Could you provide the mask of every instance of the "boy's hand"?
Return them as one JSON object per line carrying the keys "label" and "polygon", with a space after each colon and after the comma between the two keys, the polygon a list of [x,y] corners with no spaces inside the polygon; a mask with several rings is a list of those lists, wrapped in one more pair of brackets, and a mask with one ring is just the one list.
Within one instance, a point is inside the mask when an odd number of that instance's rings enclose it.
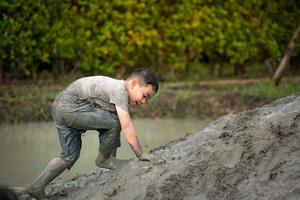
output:
{"label": "boy's hand", "polygon": [[137,158],[142,161],[147,161],[154,162],[158,159],[152,154],[148,154],[144,153]]}

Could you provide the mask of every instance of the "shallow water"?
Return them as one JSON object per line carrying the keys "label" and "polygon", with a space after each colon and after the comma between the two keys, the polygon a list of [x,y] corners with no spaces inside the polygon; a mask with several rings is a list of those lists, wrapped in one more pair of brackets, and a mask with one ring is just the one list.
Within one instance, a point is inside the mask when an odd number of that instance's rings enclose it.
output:
{"label": "shallow water", "polygon": [[[11,186],[23,186],[33,180],[41,170],[45,167],[49,160],[60,153],[60,146],[55,126],[53,122],[39,122],[37,123],[5,124],[0,124],[0,135],[1,139],[0,152],[0,184]],[[211,120],[155,119],[156,120],[146,119],[140,119],[133,122],[143,149],[146,152],[158,146],[183,136],[187,133],[195,132],[207,126]],[[94,161],[96,157],[99,145],[98,142],[98,136],[96,131],[87,131],[82,138],[82,144],[81,155],[79,159],[71,170],[62,174],[60,178],[64,180],[71,179],[74,175],[90,171],[96,168]],[[118,150],[117,158],[125,159],[134,158],[134,154],[125,140],[124,136],[121,135],[121,140],[122,146]]]}

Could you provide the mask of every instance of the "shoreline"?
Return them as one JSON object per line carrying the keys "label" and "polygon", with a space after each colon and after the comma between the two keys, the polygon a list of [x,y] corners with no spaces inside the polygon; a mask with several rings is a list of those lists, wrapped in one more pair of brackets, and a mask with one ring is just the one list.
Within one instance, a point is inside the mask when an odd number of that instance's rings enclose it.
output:
{"label": "shoreline", "polygon": [[[193,118],[197,119],[210,118],[214,119],[228,113],[238,111],[243,111],[255,108],[271,102],[276,99],[300,92],[299,79],[288,79],[278,87],[275,87],[272,82],[265,79],[259,80],[218,80],[212,81],[190,82],[162,83],[160,90],[156,96],[149,103],[135,107],[130,108],[130,113],[133,118]],[[58,93],[66,87],[66,83],[60,84],[54,84],[46,81],[37,84],[31,83],[3,85],[0,86],[0,123],[38,122],[43,121],[52,121],[51,109],[52,103]]]}

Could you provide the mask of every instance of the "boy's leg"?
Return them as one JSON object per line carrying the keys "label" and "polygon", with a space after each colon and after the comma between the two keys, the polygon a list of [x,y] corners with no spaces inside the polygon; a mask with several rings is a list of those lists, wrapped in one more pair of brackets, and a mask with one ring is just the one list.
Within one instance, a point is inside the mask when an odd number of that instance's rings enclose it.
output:
{"label": "boy's leg", "polygon": [[103,162],[111,157],[111,153],[103,153],[99,151],[97,157],[95,161],[96,166],[101,167],[101,165]]}
{"label": "boy's leg", "polygon": [[70,169],[74,164],[79,157],[80,153],[81,145],[81,134],[85,131],[83,130],[68,128],[60,126],[61,127],[57,127],[60,143],[62,148],[62,152],[60,156],[55,158],[50,161],[46,167],[36,179],[28,186],[26,188],[26,192],[38,199],[45,199],[46,197],[44,190],[47,184],[48,184],[55,178],[61,174],[66,168]]}
{"label": "boy's leg", "polygon": [[46,199],[46,195],[45,194],[44,189],[48,183],[49,183],[56,177],[62,173],[70,164],[70,163],[63,160],[57,157],[51,160],[46,167],[34,181],[28,186],[26,188],[27,193],[28,193],[37,199]]}
{"label": "boy's leg", "polygon": [[95,162],[97,166],[101,164],[100,163],[107,159],[110,159],[108,158],[112,157],[116,158],[117,150],[117,148],[116,148],[111,151],[113,152],[107,153],[103,153],[99,151],[98,154],[98,155]]}
{"label": "boy's leg", "polygon": [[106,129],[99,129],[99,139],[100,145],[98,155],[95,161],[96,166],[103,168],[111,169],[115,169],[126,162],[128,160],[124,160],[116,159],[117,148],[120,147],[120,131],[121,131],[120,127],[116,127],[116,128],[108,130]]}
{"label": "boy's leg", "polygon": [[105,153],[103,156],[103,153],[99,152],[97,157],[95,161],[96,166],[102,168],[109,169],[113,170],[118,168],[122,165],[128,162],[128,160],[125,160],[117,159],[113,156],[111,154],[109,158],[105,157]]}
{"label": "boy's leg", "polygon": [[[116,148],[120,146],[120,138],[121,126],[116,112],[110,112],[106,110],[99,108],[94,108],[94,110],[89,112],[82,112],[78,113],[74,116],[70,122],[69,126],[75,128],[79,129],[92,130],[97,130],[101,133],[99,133],[100,146],[99,153],[96,160],[96,165],[100,167],[109,168],[115,168],[116,165],[119,165],[119,162],[115,159],[109,159],[115,154]],[[115,161],[116,164],[111,163],[112,160]]]}

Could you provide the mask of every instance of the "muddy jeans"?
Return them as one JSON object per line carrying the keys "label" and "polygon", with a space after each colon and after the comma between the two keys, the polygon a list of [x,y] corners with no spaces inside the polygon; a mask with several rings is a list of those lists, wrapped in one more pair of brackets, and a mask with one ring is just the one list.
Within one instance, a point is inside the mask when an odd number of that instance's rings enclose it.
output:
{"label": "muddy jeans", "polygon": [[81,135],[88,130],[97,130],[99,133],[99,144],[100,142],[99,150],[100,152],[107,153],[112,152],[116,148],[120,147],[120,134],[121,128],[120,124],[119,119],[116,112],[110,112],[106,110],[99,108],[95,107],[92,111],[86,112],[65,112],[53,105],[53,117],[55,121],[58,132],[60,142],[62,150],[60,157],[62,159],[73,163],[74,164],[79,157],[81,148]]}

